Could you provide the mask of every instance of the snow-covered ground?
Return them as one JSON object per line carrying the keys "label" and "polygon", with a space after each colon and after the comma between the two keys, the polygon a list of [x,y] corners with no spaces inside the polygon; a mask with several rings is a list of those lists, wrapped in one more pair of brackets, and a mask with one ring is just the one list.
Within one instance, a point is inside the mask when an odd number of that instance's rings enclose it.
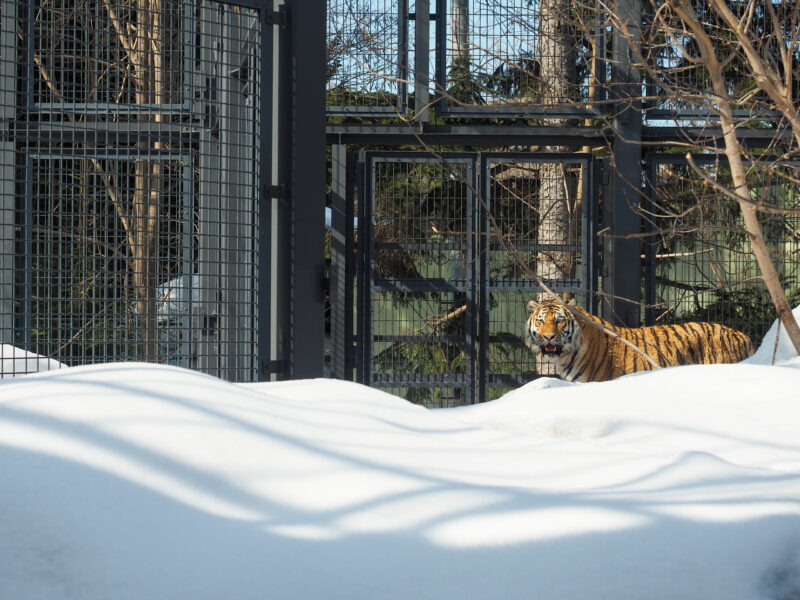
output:
{"label": "snow-covered ground", "polygon": [[763,342],[768,350],[749,364],[683,367],[630,376],[603,384],[571,384],[541,379],[486,405],[430,411],[361,385],[325,380],[237,385],[175,367],[121,364],[65,369],[3,381],[0,385],[0,599],[383,599],[459,598],[468,599],[787,599],[800,597],[800,361],[787,346],[779,346],[776,367],[770,364],[775,332]]}
{"label": "snow-covered ground", "polygon": [[65,365],[56,360],[26,351],[10,344],[0,344],[0,379],[19,377],[27,374],[56,369],[63,368],[67,365]]}

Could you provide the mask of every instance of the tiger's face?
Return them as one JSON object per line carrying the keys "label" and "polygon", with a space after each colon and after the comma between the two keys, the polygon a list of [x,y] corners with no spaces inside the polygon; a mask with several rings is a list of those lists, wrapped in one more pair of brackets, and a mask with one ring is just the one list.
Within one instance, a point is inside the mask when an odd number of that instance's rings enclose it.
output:
{"label": "tiger's face", "polygon": [[554,300],[546,300],[539,303],[531,299],[526,306],[529,314],[525,331],[524,340],[529,349],[536,354],[540,354],[549,362],[553,362],[564,356],[568,356],[577,351],[580,344],[579,335],[579,327],[575,319],[565,306]]}

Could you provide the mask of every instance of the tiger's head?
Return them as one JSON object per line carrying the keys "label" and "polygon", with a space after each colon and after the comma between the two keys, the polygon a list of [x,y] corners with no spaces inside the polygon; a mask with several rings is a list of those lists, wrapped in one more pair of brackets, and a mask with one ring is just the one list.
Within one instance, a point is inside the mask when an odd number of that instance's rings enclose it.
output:
{"label": "tiger's head", "polygon": [[575,318],[565,306],[556,300],[545,300],[541,302],[530,300],[527,304],[528,318],[523,341],[534,354],[541,354],[546,361],[551,362],[570,356],[577,351],[580,345],[580,327]]}

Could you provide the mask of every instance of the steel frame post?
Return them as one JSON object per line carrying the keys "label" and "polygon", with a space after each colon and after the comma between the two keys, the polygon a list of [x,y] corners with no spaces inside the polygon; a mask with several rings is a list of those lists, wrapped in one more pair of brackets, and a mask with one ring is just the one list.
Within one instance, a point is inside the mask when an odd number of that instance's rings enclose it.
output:
{"label": "steel frame post", "polygon": [[429,105],[429,54],[430,32],[430,0],[416,0],[415,11],[415,44],[414,83],[414,120],[418,122],[428,122],[430,116]]}
{"label": "steel frame post", "polygon": [[[638,235],[641,227],[641,219],[637,209],[641,200],[641,159],[642,119],[640,109],[641,84],[639,71],[632,63],[632,48],[623,33],[615,31],[612,42],[612,89],[618,103],[613,124],[614,135],[612,148],[613,164],[611,175],[611,200],[606,207],[606,225],[608,232],[604,240],[604,280],[603,285],[607,306],[611,314],[605,316],[615,323],[632,326],[640,324],[641,277],[640,242]],[[616,0],[615,4],[621,21],[630,25],[628,33],[635,41],[639,33],[638,25],[641,15],[640,0]]]}
{"label": "steel frame post", "polygon": [[325,70],[326,4],[317,0],[293,0],[289,17],[289,24],[293,62],[292,91],[291,179],[288,199],[291,206],[291,272],[290,305],[289,376],[293,378],[310,378],[323,376],[324,330],[323,283],[324,273],[324,213],[326,193],[325,132]]}
{"label": "steel frame post", "polygon": [[354,357],[353,335],[354,287],[354,249],[353,222],[354,218],[353,195],[355,163],[353,155],[347,152],[346,146],[336,145],[332,147],[331,222],[331,254],[329,291],[331,310],[331,376],[338,379],[353,380]]}

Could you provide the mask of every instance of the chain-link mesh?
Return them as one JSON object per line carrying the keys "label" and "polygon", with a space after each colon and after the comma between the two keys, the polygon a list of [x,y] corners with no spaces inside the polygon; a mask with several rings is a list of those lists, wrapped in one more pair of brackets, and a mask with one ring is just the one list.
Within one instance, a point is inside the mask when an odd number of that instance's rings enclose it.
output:
{"label": "chain-link mesh", "polygon": [[[163,0],[151,2],[83,0],[67,4],[47,0],[35,6],[2,1],[2,94],[14,119],[11,134],[0,155],[4,195],[0,224],[6,234],[0,260],[3,312],[0,330],[5,356],[42,355],[68,366],[119,360],[142,360],[198,368],[227,378],[248,380],[256,377],[254,347],[257,327],[256,248],[258,231],[259,145],[259,15],[255,11],[216,3]],[[3,361],[1,376],[18,374],[18,362]],[[4,68],[12,58],[17,67],[11,72]]]}

